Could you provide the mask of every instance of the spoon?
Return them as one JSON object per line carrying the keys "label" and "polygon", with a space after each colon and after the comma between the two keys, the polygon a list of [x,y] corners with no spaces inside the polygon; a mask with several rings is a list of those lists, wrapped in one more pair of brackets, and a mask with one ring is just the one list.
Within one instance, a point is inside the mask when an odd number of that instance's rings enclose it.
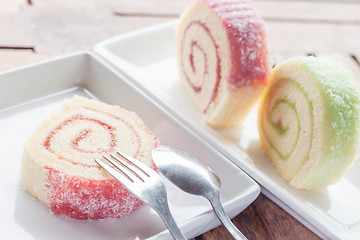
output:
{"label": "spoon", "polygon": [[152,150],[152,155],[154,163],[162,174],[180,189],[190,194],[203,196],[208,199],[219,219],[235,239],[247,239],[235,226],[227,215],[222,206],[220,199],[220,190],[221,182],[219,177],[207,166],[194,156],[186,152],[167,146],[160,146]]}

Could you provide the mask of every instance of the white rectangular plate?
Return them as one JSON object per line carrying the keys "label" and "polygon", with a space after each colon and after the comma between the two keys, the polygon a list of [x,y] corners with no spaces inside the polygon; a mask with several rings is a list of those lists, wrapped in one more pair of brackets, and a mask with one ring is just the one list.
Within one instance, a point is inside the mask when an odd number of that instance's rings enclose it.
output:
{"label": "white rectangular plate", "polygon": [[181,89],[178,79],[175,55],[175,44],[174,29],[176,22],[170,22],[106,40],[96,45],[94,51],[117,67],[119,71],[129,76],[136,84],[150,95],[171,114],[181,121],[195,133],[218,150],[252,177],[278,199],[289,206],[284,208],[291,209],[301,216],[298,219],[307,225],[304,219],[315,227],[314,232],[318,230],[331,239],[360,238],[360,161],[359,159],[341,181],[324,189],[316,191],[301,191],[290,187],[278,174],[261,149],[258,138],[256,109],[251,113],[240,128],[217,131],[204,124],[202,117]]}
{"label": "white rectangular plate", "polygon": [[[236,216],[252,202],[259,194],[260,188],[254,181],[205,142],[200,139],[129,82],[96,57],[88,53],[80,53],[6,72],[0,74],[0,157],[1,161],[0,188],[0,224],[1,228],[0,239],[136,239],[172,239],[159,217],[153,210],[146,206],[127,217],[120,219],[94,221],[74,220],[51,214],[46,206],[33,198],[22,189],[19,177],[19,173],[23,144],[34,129],[50,114],[61,107],[65,98],[71,98],[75,94],[97,99],[110,104],[116,104],[137,113],[160,140],[162,144],[174,146],[194,154],[205,161],[212,167],[222,180],[221,198],[225,208],[231,218]],[[186,236],[192,238],[215,227],[220,224],[207,201],[200,197],[190,195],[182,192],[166,181],[169,204],[175,219]]]}

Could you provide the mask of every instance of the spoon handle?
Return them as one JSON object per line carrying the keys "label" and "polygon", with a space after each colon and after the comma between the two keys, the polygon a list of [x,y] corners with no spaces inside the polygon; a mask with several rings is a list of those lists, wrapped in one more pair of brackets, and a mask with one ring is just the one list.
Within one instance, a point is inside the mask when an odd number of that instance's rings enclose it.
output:
{"label": "spoon handle", "polygon": [[221,203],[219,194],[215,194],[215,195],[207,199],[210,201],[210,202],[218,218],[226,228],[232,235],[236,240],[245,240],[247,239],[236,227],[232,222],[226,213]]}

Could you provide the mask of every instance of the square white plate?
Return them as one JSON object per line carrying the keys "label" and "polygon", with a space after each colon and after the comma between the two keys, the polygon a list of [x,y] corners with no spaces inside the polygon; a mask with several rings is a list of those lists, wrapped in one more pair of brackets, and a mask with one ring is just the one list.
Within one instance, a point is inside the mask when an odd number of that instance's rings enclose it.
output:
{"label": "square white plate", "polygon": [[151,96],[170,113],[185,124],[195,133],[240,167],[271,193],[276,197],[272,198],[291,212],[295,212],[299,215],[298,219],[306,225],[311,224],[314,232],[321,232],[331,239],[359,239],[360,233],[360,163],[359,159],[341,181],[324,189],[316,191],[303,191],[292,188],[280,177],[261,149],[258,138],[257,125],[257,113],[255,108],[240,128],[217,131],[209,127],[202,121],[202,117],[192,104],[181,88],[178,79],[175,55],[175,38],[174,29],[177,22],[170,22],[109,39],[97,44],[94,51],[115,66],[118,70],[131,78],[135,84]]}
{"label": "square white plate", "polygon": [[[144,239],[150,237],[156,239],[172,239],[159,217],[153,210],[146,206],[127,217],[120,219],[93,221],[74,220],[51,214],[46,206],[33,198],[22,189],[19,179],[19,171],[23,146],[25,141],[34,129],[50,114],[61,107],[65,98],[70,98],[75,94],[97,99],[110,104],[116,104],[135,112],[143,119],[146,124],[158,137],[162,144],[174,146],[194,154],[205,161],[212,167],[222,180],[221,198],[225,208],[231,218],[236,216],[252,202],[258,196],[260,189],[256,183],[236,166],[230,162],[208,144],[200,139],[124,78],[109,67],[101,60],[89,53],[79,53],[49,61],[40,63],[6,72],[0,74],[0,157],[1,161],[0,188],[0,227],[0,239],[134,239]],[[166,181],[170,208],[175,219],[186,236],[192,238],[213,228],[220,224],[207,201],[200,197],[190,195],[182,192]]]}

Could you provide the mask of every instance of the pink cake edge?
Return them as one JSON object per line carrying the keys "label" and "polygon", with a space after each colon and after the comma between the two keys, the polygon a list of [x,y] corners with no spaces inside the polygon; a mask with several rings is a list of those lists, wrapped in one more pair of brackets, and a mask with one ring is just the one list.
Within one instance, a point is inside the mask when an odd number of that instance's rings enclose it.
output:
{"label": "pink cake edge", "polygon": [[[217,97],[221,81],[226,81],[228,89],[234,93],[245,87],[256,88],[264,88],[267,84],[267,80],[271,71],[271,60],[269,50],[269,45],[267,39],[267,35],[264,21],[250,3],[249,1],[241,0],[229,0],[223,1],[215,0],[197,0],[197,2],[204,3],[217,17],[221,23],[225,31],[231,48],[230,52],[231,64],[229,74],[223,78],[220,74],[221,70],[221,60],[218,51],[219,47],[205,22],[198,20],[190,20],[183,31],[181,42],[180,52],[184,47],[184,40],[187,31],[190,26],[196,23],[205,30],[213,41],[216,52],[217,63],[216,68],[216,78],[214,88],[209,100],[204,109],[200,109],[203,114],[207,114],[208,110]],[[189,78],[184,66],[184,57],[180,57],[180,66],[184,80],[190,85],[195,93],[200,92],[203,86],[195,86]],[[237,24],[232,24],[233,16],[228,12],[232,12],[233,7],[238,11],[235,20],[241,20],[241,27]],[[231,9],[226,5],[232,5]],[[205,73],[208,71],[205,65]],[[244,55],[242,52],[249,51]],[[243,36],[252,36],[250,38]],[[233,4],[237,4],[235,8]],[[189,56],[190,60],[191,63],[191,56]]]}
{"label": "pink cake edge", "polygon": [[[86,220],[95,220],[113,218],[122,218],[139,209],[144,205],[142,201],[137,198],[117,181],[113,178],[98,180],[72,175],[60,170],[47,165],[42,168],[45,174],[45,185],[49,207],[52,213],[73,219]],[[160,145],[160,141],[146,125],[143,120],[135,113],[115,105],[112,105],[114,109],[131,116],[140,124],[142,129],[151,137],[154,148]],[[131,125],[137,137],[139,146],[134,158],[138,157],[141,147],[141,142],[138,135]],[[79,165],[82,167],[94,167],[100,170],[101,166],[89,166],[85,164],[74,163],[74,165]],[[46,135],[43,142],[43,147],[50,152],[46,143],[49,139]],[[100,111],[102,113],[110,115],[120,120],[121,118],[111,113]],[[150,167],[157,172],[157,169],[152,160]],[[60,160],[64,160],[64,157],[59,157],[54,153]],[[53,134],[55,130],[49,132],[49,135]],[[82,118],[78,118],[80,121]],[[97,110],[89,109],[95,111]]]}
{"label": "pink cake edge", "polygon": [[[229,0],[225,1],[213,0],[199,0],[206,3],[211,10],[216,14],[221,21],[226,32],[232,48],[230,52],[231,56],[231,62],[237,64],[232,66],[227,80],[228,84],[236,89],[245,86],[251,86],[259,84],[265,86],[271,70],[269,59],[269,47],[264,20],[260,16],[256,10],[251,4],[250,1],[244,0]],[[234,19],[229,12],[233,13],[234,8],[225,8],[226,4],[239,4],[240,8],[240,14]],[[252,49],[244,55],[242,51],[244,49]],[[238,22],[233,22],[236,20],[243,20],[240,25]],[[246,11],[247,15],[240,15]]]}
{"label": "pink cake edge", "polygon": [[[111,219],[122,218],[129,215],[142,207],[145,204],[124,187],[116,180],[111,178],[99,180],[85,178],[85,177],[74,176],[49,166],[45,166],[44,170],[46,177],[46,181],[45,186],[47,190],[48,205],[52,213],[72,219],[85,220],[90,220]],[[158,171],[154,163],[150,166],[153,170]]]}

